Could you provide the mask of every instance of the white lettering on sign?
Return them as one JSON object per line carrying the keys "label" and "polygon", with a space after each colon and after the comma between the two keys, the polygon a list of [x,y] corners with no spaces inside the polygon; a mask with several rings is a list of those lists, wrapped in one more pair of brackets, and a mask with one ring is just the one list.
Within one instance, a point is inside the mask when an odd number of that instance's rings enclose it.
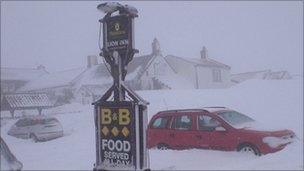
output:
{"label": "white lettering on sign", "polygon": [[107,42],[107,47],[111,47],[122,46],[130,44],[129,43],[128,39],[124,39],[124,40],[115,41],[111,41]]}
{"label": "white lettering on sign", "polygon": [[120,165],[130,165],[130,161],[129,160],[123,161],[125,160],[120,161],[122,160],[116,160],[116,161],[113,159],[106,159],[105,158],[104,163],[108,163],[115,166]]}
{"label": "white lettering on sign", "polygon": [[119,41],[119,45],[128,45],[129,44],[127,39],[123,40],[121,40]]}
{"label": "white lettering on sign", "polygon": [[102,140],[102,150],[106,150],[107,149],[111,151],[115,150],[119,152],[123,151],[124,152],[129,152],[131,150],[131,146],[129,141],[122,141],[120,140],[114,141],[110,139],[111,140],[103,139]]}
{"label": "white lettering on sign", "polygon": [[109,47],[118,46],[118,41],[109,41],[111,42],[107,42],[107,46]]}
{"label": "white lettering on sign", "polygon": [[105,151],[104,153],[104,157],[110,159],[114,159],[125,160],[129,160],[129,155],[126,153],[121,153],[113,152]]}

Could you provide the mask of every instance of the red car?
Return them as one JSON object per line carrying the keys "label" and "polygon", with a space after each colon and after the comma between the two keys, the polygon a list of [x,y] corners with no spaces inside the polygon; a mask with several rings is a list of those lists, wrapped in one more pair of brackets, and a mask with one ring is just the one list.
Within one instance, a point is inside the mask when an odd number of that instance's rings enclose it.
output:
{"label": "red car", "polygon": [[249,152],[258,155],[276,152],[282,149],[294,140],[295,136],[294,132],[290,130],[285,130],[267,131],[260,128],[256,128],[256,121],[240,113],[223,107],[208,107],[200,109],[190,109],[176,110],[162,111],[153,116],[149,124],[148,129],[147,145],[149,149],[155,147],[159,149],[181,149],[192,148],[215,149],[217,150]]}

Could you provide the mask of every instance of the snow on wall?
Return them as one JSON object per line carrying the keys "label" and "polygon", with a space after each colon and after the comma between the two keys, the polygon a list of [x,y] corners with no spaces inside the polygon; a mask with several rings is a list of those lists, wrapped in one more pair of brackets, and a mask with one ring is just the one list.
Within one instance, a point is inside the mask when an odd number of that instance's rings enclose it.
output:
{"label": "snow on wall", "polygon": [[231,75],[231,79],[237,81],[237,82],[241,82],[245,81],[249,79],[263,79],[265,75],[266,74],[270,72],[270,70],[265,70],[261,71],[247,72],[244,73],[234,74]]}
{"label": "snow on wall", "polygon": [[194,89],[194,85],[183,77],[176,74],[171,74],[173,75],[161,76],[155,76],[156,79],[160,81],[166,85],[167,85],[172,89]]}

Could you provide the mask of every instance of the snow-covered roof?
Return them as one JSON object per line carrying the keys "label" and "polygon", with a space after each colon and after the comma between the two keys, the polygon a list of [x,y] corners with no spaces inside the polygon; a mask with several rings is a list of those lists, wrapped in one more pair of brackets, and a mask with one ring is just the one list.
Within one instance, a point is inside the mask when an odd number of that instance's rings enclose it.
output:
{"label": "snow-covered roof", "polygon": [[14,80],[29,81],[46,74],[48,73],[43,69],[24,68],[17,68],[1,67],[1,80]]}
{"label": "snow-covered roof", "polygon": [[291,79],[292,77],[289,73],[288,71],[278,71],[274,72],[269,72],[265,74],[264,79]]}
{"label": "snow-covered roof", "polygon": [[172,63],[172,60],[178,60],[189,63],[190,64],[197,66],[215,67],[219,67],[229,69],[231,69],[231,67],[227,65],[212,59],[208,58],[204,59],[196,58],[187,58],[179,57],[171,55],[169,55],[164,58],[170,63]]}
{"label": "snow-covered roof", "polygon": [[[113,81],[112,77],[109,72],[110,66],[108,66],[108,69],[104,63],[100,63],[102,64],[95,65],[89,68],[88,68],[78,76],[72,81],[73,86],[77,89],[84,85],[100,85],[112,83]],[[146,55],[144,56],[134,57],[132,61],[128,64],[127,68],[127,72],[128,72],[125,80],[128,81],[136,79],[137,77],[143,73],[152,57],[151,55]]]}
{"label": "snow-covered roof", "polygon": [[103,64],[94,65],[91,67],[86,69],[80,74],[72,80],[72,86],[78,90],[81,86],[86,85],[101,85],[110,83],[114,82],[111,80],[113,80],[110,74],[105,65],[105,64],[101,63]]}
{"label": "snow-covered roof", "polygon": [[223,110],[230,110],[229,108],[223,107],[204,107],[202,108],[185,109],[181,109],[171,110],[160,111],[162,112],[166,112],[164,113],[169,112],[194,112],[203,111],[207,111],[213,113],[211,112],[215,112]]}
{"label": "snow-covered roof", "polygon": [[105,84],[107,85],[84,85],[81,87],[88,91],[92,94],[99,96],[102,96],[100,95],[104,94],[105,91],[109,89],[108,88],[112,85],[109,84]]}
{"label": "snow-covered roof", "polygon": [[5,97],[10,106],[10,107],[14,108],[25,107],[50,107],[54,105],[49,99],[47,95],[43,93],[39,93],[41,94],[17,94],[5,95]]}
{"label": "snow-covered roof", "polygon": [[257,71],[247,72],[235,74],[231,74],[231,80],[237,82],[237,83],[242,82],[249,79],[262,79],[264,78],[266,74],[271,72],[271,70],[263,70],[261,71]]}
{"label": "snow-covered roof", "polygon": [[224,107],[203,107],[202,109],[207,111],[210,112],[215,112],[223,110],[230,110],[228,108]]}
{"label": "snow-covered roof", "polygon": [[17,91],[27,91],[38,90],[56,87],[65,86],[70,84],[72,80],[85,70],[83,69],[85,68],[74,68],[76,69],[71,69],[52,73],[43,75],[27,83],[22,87]]}

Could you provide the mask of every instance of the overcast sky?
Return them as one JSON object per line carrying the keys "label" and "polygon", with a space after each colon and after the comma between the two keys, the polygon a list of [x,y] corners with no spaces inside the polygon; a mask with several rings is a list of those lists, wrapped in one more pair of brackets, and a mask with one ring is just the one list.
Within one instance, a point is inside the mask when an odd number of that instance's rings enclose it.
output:
{"label": "overcast sky", "polygon": [[[139,17],[135,19],[135,48],[139,49],[141,55],[151,53],[151,41],[157,36],[160,43],[163,55],[174,55],[189,58],[199,58],[202,46],[207,46],[209,57],[224,63],[232,67],[232,73],[269,69],[276,70],[287,70],[294,74],[303,74],[303,3],[299,1],[287,2],[274,1],[270,2],[260,1],[255,2],[243,1],[218,2],[198,1],[188,2],[184,1],[168,2],[153,1],[147,2],[125,1],[121,4],[129,4],[135,6],[139,11]],[[99,26],[98,19],[103,17],[103,14],[95,8],[101,2],[82,2],[78,1],[50,2],[35,1],[31,2],[19,1],[13,2],[1,1],[1,67],[12,67],[33,68],[40,64],[45,65],[47,70],[51,72],[86,66],[86,55],[99,54],[98,41],[98,34]]]}

